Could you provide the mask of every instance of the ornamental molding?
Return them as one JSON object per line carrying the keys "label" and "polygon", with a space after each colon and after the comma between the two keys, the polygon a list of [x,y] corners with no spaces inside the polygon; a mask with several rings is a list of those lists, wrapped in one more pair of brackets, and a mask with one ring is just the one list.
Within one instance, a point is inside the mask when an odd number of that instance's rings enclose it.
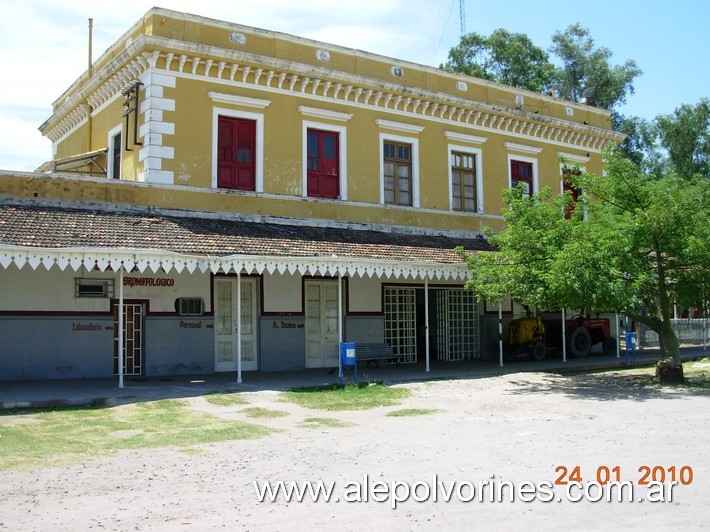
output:
{"label": "ornamental molding", "polygon": [[298,107],[299,112],[304,115],[321,119],[327,119],[340,122],[348,122],[354,115],[350,113],[345,113],[310,107],[302,105]]}
{"label": "ornamental molding", "polygon": [[208,96],[214,103],[227,104],[260,109],[264,109],[270,105],[271,101],[267,100],[248,97],[238,95],[221,93],[212,91],[208,92]]}
{"label": "ornamental molding", "polygon": [[587,153],[587,155],[572,154],[558,151],[556,155],[564,161],[562,162],[576,163],[585,164],[590,161],[590,157]]}
{"label": "ornamental molding", "polygon": [[[421,88],[403,86],[354,74],[228,49],[146,35],[141,35],[118,58],[130,57],[124,66],[111,63],[70,97],[40,129],[47,136],[58,138],[54,130],[85,99],[94,109],[115,95],[124,85],[151,69],[163,74],[195,79],[205,79],[230,86],[301,96],[320,101],[393,113],[399,116],[434,121],[512,136],[517,138],[599,152],[609,143],[623,141],[623,136],[616,132],[547,116],[490,104]],[[173,50],[168,53],[159,48]]]}
{"label": "ornamental molding", "polygon": [[411,134],[417,134],[422,132],[425,128],[424,126],[420,126],[412,124],[390,121],[391,120],[376,119],[375,121],[378,127],[383,129],[387,129]]}
{"label": "ornamental molding", "polygon": [[458,142],[462,142],[476,145],[480,145],[486,142],[488,138],[484,137],[471,135],[450,131],[445,131],[444,136],[448,139],[453,140]]}
{"label": "ornamental molding", "polygon": [[505,142],[504,145],[508,151],[514,151],[529,154],[538,154],[542,152],[544,148],[532,146],[514,143],[509,142]]}

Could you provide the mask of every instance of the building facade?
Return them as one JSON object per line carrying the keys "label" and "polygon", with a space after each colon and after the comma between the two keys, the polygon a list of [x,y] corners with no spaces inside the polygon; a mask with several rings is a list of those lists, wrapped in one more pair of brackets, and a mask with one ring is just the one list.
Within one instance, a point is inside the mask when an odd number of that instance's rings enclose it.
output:
{"label": "building facade", "polygon": [[463,289],[467,268],[454,248],[459,246],[471,252],[490,250],[480,235],[484,227],[502,228],[503,189],[517,185],[532,193],[546,186],[564,191],[564,174],[572,165],[601,174],[603,146],[621,139],[611,130],[609,113],[595,108],[399,60],[250,27],[154,8],[102,55],[53,105],[53,114],[39,129],[52,141],[53,159],[34,174],[2,172],[0,230],[0,333],[4,339],[0,379],[110,376],[122,357],[126,374],[155,375],[243,370],[275,370],[336,366],[339,341],[386,343],[406,362],[452,361],[485,356],[494,341],[497,318]]}

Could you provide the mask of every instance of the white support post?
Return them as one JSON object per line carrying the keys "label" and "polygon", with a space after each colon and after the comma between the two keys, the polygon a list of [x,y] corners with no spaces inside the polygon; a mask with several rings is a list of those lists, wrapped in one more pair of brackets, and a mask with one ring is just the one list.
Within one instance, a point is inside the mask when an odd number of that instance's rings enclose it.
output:
{"label": "white support post", "polygon": [[498,318],[499,324],[498,322],[499,342],[499,367],[504,367],[503,338],[502,313],[502,302],[499,302],[498,309]]}
{"label": "white support post", "polygon": [[340,347],[343,342],[343,324],[342,291],[342,274],[338,273],[338,337],[339,341],[338,346],[338,375],[341,380],[343,376],[342,360],[340,354]]}
{"label": "white support post", "polygon": [[237,384],[241,384],[242,380],[241,361],[242,357],[241,338],[241,273],[237,271],[237,297],[236,295],[237,303],[236,317],[237,347]]}
{"label": "white support post", "polygon": [[561,321],[562,339],[562,346],[563,362],[567,363],[566,342],[566,334],[565,311],[564,307],[561,312],[561,317],[562,323]]}
{"label": "white support post", "polygon": [[616,341],[616,358],[620,358],[620,351],[619,344],[620,346],[619,327],[619,315],[617,311],[615,314]]}
{"label": "white support post", "polygon": [[429,318],[429,297],[428,282],[428,278],[426,275],[424,281],[425,303],[425,340],[426,344],[425,348],[426,358],[426,372],[430,372],[430,353]]}
{"label": "white support post", "polygon": [[707,314],[708,314],[707,310],[708,302],[704,300],[703,319],[703,351],[707,351]]}
{"label": "white support post", "polygon": [[122,389],[124,386],[124,321],[123,317],[124,309],[124,291],[123,287],[124,277],[124,269],[122,265],[119,269],[119,290],[118,307],[117,311],[118,315],[118,329],[117,333],[118,343],[118,374],[119,380],[118,387]]}

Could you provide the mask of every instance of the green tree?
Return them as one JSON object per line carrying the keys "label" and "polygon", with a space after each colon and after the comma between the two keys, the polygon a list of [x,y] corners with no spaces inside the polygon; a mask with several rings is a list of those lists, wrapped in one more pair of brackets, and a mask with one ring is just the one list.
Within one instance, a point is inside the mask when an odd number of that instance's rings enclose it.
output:
{"label": "green tree", "polygon": [[608,48],[596,48],[588,30],[575,23],[562,32],[557,32],[552,38],[553,44],[550,50],[560,62],[560,67],[555,67],[546,51],[534,45],[526,34],[511,33],[503,29],[497,29],[488,37],[473,33],[463,36],[459,44],[450,50],[448,60],[441,68],[451,72],[458,72],[537,92],[551,92],[553,87],[559,97],[579,103],[584,98],[592,105],[609,110],[618,104],[624,103],[628,94],[634,94],[633,80],[642,73],[633,60],[628,60],[622,65],[610,65],[612,53]]}
{"label": "green tree", "polygon": [[683,105],[669,115],[660,115],[656,117],[655,122],[661,147],[668,152],[668,165],[670,170],[680,176],[690,178],[697,175],[706,177],[710,177],[710,100],[704,97],[697,105]]}
{"label": "green tree", "polygon": [[561,62],[561,66],[555,70],[554,81],[559,97],[572,101],[579,102],[583,100],[590,104],[603,109],[611,109],[617,105],[625,103],[627,95],[634,94],[633,80],[642,73],[634,60],[628,60],[622,65],[610,65],[612,53],[607,47],[596,48],[588,30],[577,23],[569,26],[564,32],[556,32],[552,38],[553,44],[550,50]]}
{"label": "green tree", "polygon": [[548,54],[542,49],[534,45],[527,35],[518,33],[511,33],[503,29],[496,29],[488,38],[475,33],[470,33],[462,37],[460,43],[450,50],[447,63],[440,68],[452,72],[457,72],[537,92],[547,91],[551,83],[554,67],[549,61]]}
{"label": "green tree", "polygon": [[667,172],[667,156],[659,149],[658,136],[658,129],[655,122],[633,116],[626,116],[616,113],[612,113],[612,128],[627,136],[619,146],[624,156],[640,167],[644,173],[663,177]]}
{"label": "green tree", "polygon": [[641,167],[642,172],[660,177],[670,174],[674,174],[685,179],[691,179],[696,176],[710,178],[710,100],[705,98],[695,105],[682,105],[669,115],[658,115],[652,122],[636,117],[627,117],[617,114],[613,115],[613,128],[627,136],[620,146],[626,157]]}
{"label": "green tree", "polygon": [[[619,311],[646,325],[659,334],[662,358],[671,357],[679,363],[679,343],[671,325],[674,303],[689,304],[710,293],[710,187],[708,179],[690,181],[671,176],[651,180],[619,150],[606,153],[606,175],[601,177],[584,173],[574,178],[574,186],[587,192],[574,205],[569,195],[553,197],[548,188],[530,198],[516,189],[504,192],[508,208],[503,211],[507,227],[498,234],[488,233],[491,243],[499,248],[497,252],[468,254],[460,250],[468,264],[472,279],[466,284],[480,299],[497,300],[508,294],[521,303],[543,309],[590,307],[597,311]],[[567,220],[562,213],[572,208],[572,214]]]}

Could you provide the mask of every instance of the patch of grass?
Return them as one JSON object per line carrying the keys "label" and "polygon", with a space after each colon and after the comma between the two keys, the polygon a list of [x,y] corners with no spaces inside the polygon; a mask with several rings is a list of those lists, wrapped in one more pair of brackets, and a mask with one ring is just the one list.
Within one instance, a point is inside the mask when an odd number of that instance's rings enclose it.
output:
{"label": "patch of grass", "polygon": [[281,394],[282,401],[294,403],[306,408],[329,411],[362,410],[386,406],[394,406],[401,400],[409,397],[410,393],[409,389],[386,386],[382,383],[364,383],[348,385],[343,387],[336,384],[327,386],[296,388]]}
{"label": "patch of grass", "polygon": [[403,409],[392,411],[386,414],[387,416],[392,417],[406,417],[427,415],[442,412],[442,410],[436,409],[408,408],[410,409]]}
{"label": "patch of grass", "polygon": [[281,410],[273,410],[260,407],[252,407],[241,410],[247,417],[254,418],[259,418],[263,419],[283,417],[289,415],[289,413]]}
{"label": "patch of grass", "polygon": [[[155,402],[137,403],[110,408],[85,407],[39,410],[30,413],[0,416],[0,469],[41,467],[79,461],[109,454],[117,450],[167,447],[171,446],[186,447],[212,442],[260,438],[271,434],[274,430],[260,425],[226,420],[187,408],[184,402],[177,400],[164,400]],[[31,419],[31,422],[17,421],[19,419]]]}
{"label": "patch of grass", "polygon": [[211,392],[203,396],[204,399],[211,404],[217,406],[226,406],[224,407],[239,405],[244,405],[248,404],[248,401],[242,397],[241,393],[217,392]]}
{"label": "patch of grass", "polygon": [[683,362],[683,371],[686,382],[685,381],[684,386],[692,388],[697,388],[710,389],[710,358],[703,358],[703,359],[696,361]]}
{"label": "patch of grass", "polygon": [[306,418],[296,426],[303,428],[315,429],[318,428],[343,428],[356,426],[356,424],[339,420],[334,418],[315,417],[313,418]]}
{"label": "patch of grass", "polygon": [[[704,358],[700,360],[683,362],[683,371],[685,382],[679,387],[694,389],[710,389],[710,358]],[[640,385],[658,385],[659,382],[655,375],[656,367],[653,365],[634,368],[599,372],[599,374],[614,374],[626,378],[630,382]]]}

